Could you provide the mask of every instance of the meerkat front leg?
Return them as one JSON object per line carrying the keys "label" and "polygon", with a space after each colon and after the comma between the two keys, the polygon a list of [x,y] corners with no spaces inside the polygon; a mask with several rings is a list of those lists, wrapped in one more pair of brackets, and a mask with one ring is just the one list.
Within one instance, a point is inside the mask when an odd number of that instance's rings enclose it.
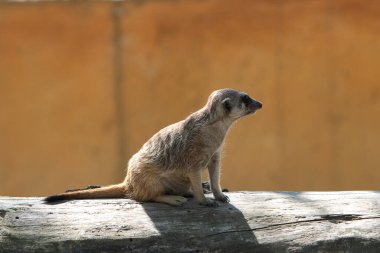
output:
{"label": "meerkat front leg", "polygon": [[212,157],[208,165],[209,178],[210,180],[211,189],[215,198],[216,199],[222,202],[229,202],[229,197],[222,193],[222,191],[220,185],[220,152],[216,152]]}
{"label": "meerkat front leg", "polygon": [[201,170],[197,170],[189,173],[189,177],[191,184],[193,192],[194,197],[197,202],[201,205],[209,206],[210,207],[214,207],[218,206],[218,203],[215,201],[211,199],[206,198],[203,192],[202,181],[202,177]]}

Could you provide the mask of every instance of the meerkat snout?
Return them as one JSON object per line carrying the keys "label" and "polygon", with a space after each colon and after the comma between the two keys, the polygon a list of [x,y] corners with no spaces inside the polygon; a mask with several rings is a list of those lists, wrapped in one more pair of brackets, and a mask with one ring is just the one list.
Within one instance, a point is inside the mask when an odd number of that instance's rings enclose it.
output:
{"label": "meerkat snout", "polygon": [[262,103],[258,101],[253,100],[254,106],[256,109],[261,109],[262,107]]}
{"label": "meerkat snout", "polygon": [[262,103],[249,97],[249,96],[245,94],[241,96],[241,100],[242,100],[246,107],[250,111],[255,111],[262,108]]}

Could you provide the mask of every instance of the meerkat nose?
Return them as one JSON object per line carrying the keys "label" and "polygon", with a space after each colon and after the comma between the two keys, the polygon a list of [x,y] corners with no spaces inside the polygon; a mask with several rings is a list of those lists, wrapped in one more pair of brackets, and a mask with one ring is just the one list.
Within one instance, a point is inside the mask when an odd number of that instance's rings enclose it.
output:
{"label": "meerkat nose", "polygon": [[255,101],[255,106],[259,109],[263,108],[262,107],[262,103],[261,103],[257,101]]}

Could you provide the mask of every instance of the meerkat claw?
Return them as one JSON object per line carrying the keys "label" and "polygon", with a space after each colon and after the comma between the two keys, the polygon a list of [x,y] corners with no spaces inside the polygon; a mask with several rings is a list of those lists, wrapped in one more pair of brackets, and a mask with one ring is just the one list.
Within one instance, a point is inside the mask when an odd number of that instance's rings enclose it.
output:
{"label": "meerkat claw", "polygon": [[223,194],[223,195],[216,198],[218,201],[225,203],[229,203],[230,202],[230,198],[226,195]]}

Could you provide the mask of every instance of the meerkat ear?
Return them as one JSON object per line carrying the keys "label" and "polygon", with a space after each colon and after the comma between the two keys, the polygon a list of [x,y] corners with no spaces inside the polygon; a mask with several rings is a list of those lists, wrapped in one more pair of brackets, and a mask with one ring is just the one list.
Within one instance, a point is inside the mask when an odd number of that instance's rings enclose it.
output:
{"label": "meerkat ear", "polygon": [[231,99],[227,98],[223,100],[222,103],[223,107],[227,113],[231,112],[232,106],[230,102],[230,100]]}

